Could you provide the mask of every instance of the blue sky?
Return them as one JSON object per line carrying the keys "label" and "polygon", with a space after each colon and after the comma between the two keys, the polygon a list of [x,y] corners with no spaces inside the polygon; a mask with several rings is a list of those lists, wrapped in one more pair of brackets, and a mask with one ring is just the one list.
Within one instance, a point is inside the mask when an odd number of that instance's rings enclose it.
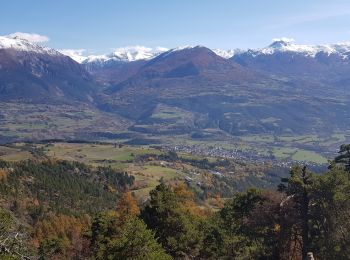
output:
{"label": "blue sky", "polygon": [[314,44],[335,42],[350,41],[350,0],[295,0],[291,1],[273,0],[244,0],[99,0],[92,1],[86,0],[9,0],[1,2],[0,17],[0,35],[5,35],[16,32],[35,33],[46,36],[51,40],[45,44],[55,48],[87,49],[91,53],[105,53],[114,48],[133,45],[173,47],[181,45],[203,45],[213,48],[221,48],[226,49],[240,47],[262,47],[267,45],[275,38],[286,37],[295,39],[297,43],[310,43]]}

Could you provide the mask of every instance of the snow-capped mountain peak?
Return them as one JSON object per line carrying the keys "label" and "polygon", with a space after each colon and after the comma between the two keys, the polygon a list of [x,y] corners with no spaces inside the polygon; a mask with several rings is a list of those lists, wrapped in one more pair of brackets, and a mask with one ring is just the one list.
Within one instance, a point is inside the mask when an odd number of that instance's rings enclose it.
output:
{"label": "snow-capped mountain peak", "polygon": [[219,56],[225,59],[229,59],[236,55],[240,54],[245,52],[246,50],[236,48],[236,49],[223,50],[221,49],[212,49],[213,52]]}
{"label": "snow-capped mountain peak", "polygon": [[142,46],[127,46],[129,47],[118,48],[111,54],[110,55],[111,58],[117,58],[121,60],[122,61],[131,62],[129,61],[143,60],[147,60],[151,59],[157,55],[168,50],[167,48],[158,47],[153,49],[153,48],[146,47]]}
{"label": "snow-capped mountain peak", "polygon": [[12,37],[10,36],[0,36],[0,49],[13,49],[17,51],[35,52],[37,53],[53,55],[61,55],[60,53],[53,49],[46,47],[41,46],[37,44],[21,38],[17,36]]}
{"label": "snow-capped mountain peak", "polygon": [[319,48],[315,46],[307,45],[303,45],[295,44],[293,39],[283,38],[279,39],[274,39],[273,43],[269,45],[269,46],[255,51],[257,55],[258,54],[261,53],[266,55],[271,54],[273,54],[277,52],[293,52],[300,53],[304,54],[308,56],[315,56],[315,55],[319,50]]}
{"label": "snow-capped mountain peak", "polygon": [[[297,53],[305,56],[314,57],[320,52],[328,54],[328,55],[336,53],[344,57],[344,58],[348,56],[350,51],[350,43],[344,43],[324,45],[316,45],[296,44],[294,39],[286,38],[282,38],[278,39],[274,39],[272,43],[264,48],[243,50],[245,49],[231,49],[227,50],[219,49],[211,49],[214,53],[223,58],[228,59],[241,54],[246,53],[253,56],[253,57],[261,55],[271,55],[275,53],[280,53],[284,52]],[[203,46],[198,45],[194,46],[187,45],[169,49],[161,47],[153,48],[138,45],[132,46],[117,48],[110,54],[94,55],[84,55],[85,49],[71,50],[73,49],[60,50],[61,53],[70,57],[80,63],[86,64],[90,63],[101,64],[113,62],[131,62],[141,60],[149,60],[163,53],[167,55],[171,53],[187,49],[190,49]]]}
{"label": "snow-capped mountain peak", "polygon": [[254,57],[261,55],[271,55],[277,53],[287,52],[294,53],[310,57],[315,57],[319,53],[324,53],[328,55],[333,54],[337,54],[346,58],[350,49],[350,43],[331,44],[317,45],[296,44],[294,40],[286,38],[282,38],[280,39],[274,39],[273,43],[268,46],[264,48],[256,49],[250,49],[246,52]]}
{"label": "snow-capped mountain peak", "polygon": [[269,46],[270,48],[281,49],[285,48],[292,45],[294,41],[294,39],[291,39],[283,37],[284,38],[278,39],[273,39],[273,41]]}
{"label": "snow-capped mountain peak", "polygon": [[85,49],[62,49],[58,51],[67,56],[68,56],[74,60],[79,63],[81,63],[88,58],[84,55],[83,54],[85,51]]}
{"label": "snow-capped mountain peak", "polygon": [[80,63],[84,63],[84,64],[93,62],[97,63],[101,63],[113,61],[118,62],[130,62],[140,60],[148,60],[153,58],[161,53],[168,51],[168,49],[161,47],[151,48],[143,46],[126,46],[128,47],[123,47],[115,49],[112,53],[108,54],[96,55],[84,55],[85,49],[72,50],[74,49],[68,49],[60,50],[61,53],[70,57],[76,61]]}
{"label": "snow-capped mountain peak", "polygon": [[340,43],[329,45],[329,48],[331,48],[335,51],[345,56],[346,54],[346,56],[350,55],[350,42],[343,42],[341,43]]}
{"label": "snow-capped mountain peak", "polygon": [[234,56],[235,55],[235,51],[233,50],[228,50],[216,49],[212,49],[213,52],[219,56],[223,58],[228,59]]}

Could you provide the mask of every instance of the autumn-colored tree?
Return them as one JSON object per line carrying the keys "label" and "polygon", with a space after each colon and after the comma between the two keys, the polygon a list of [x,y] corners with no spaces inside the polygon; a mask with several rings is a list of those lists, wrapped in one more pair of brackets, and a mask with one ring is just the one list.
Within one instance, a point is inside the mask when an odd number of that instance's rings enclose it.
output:
{"label": "autumn-colored tree", "polygon": [[33,237],[33,244],[37,246],[41,257],[53,259],[70,258],[76,257],[85,253],[86,249],[84,245],[84,240],[83,233],[89,229],[90,225],[90,217],[86,215],[79,218],[71,216],[61,215],[54,215],[38,222],[35,226]]}
{"label": "autumn-colored tree", "polygon": [[7,177],[9,173],[9,170],[8,169],[4,169],[0,168],[0,181],[6,181]]}
{"label": "autumn-colored tree", "polygon": [[132,192],[124,192],[117,204],[117,212],[120,218],[124,220],[128,218],[129,217],[134,217],[139,215],[140,214],[140,210],[137,204],[137,202],[136,200],[131,193]]}
{"label": "autumn-colored tree", "polygon": [[184,210],[190,212],[193,216],[205,218],[206,217],[210,214],[210,212],[198,206],[198,205],[194,200],[194,193],[188,189],[187,185],[183,183],[180,183],[173,187],[173,191],[175,195],[180,207]]}

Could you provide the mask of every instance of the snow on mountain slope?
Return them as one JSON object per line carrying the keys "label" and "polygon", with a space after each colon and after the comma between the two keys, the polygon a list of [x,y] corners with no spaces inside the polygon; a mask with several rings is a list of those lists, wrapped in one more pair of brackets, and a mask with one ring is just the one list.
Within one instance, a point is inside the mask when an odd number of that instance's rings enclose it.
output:
{"label": "snow on mountain slope", "polygon": [[236,48],[236,49],[225,50],[219,49],[213,49],[211,50],[217,54],[217,55],[222,57],[223,58],[227,59],[231,58],[235,55],[241,54],[241,53],[245,52],[245,50]]}
{"label": "snow on mountain slope", "polygon": [[117,58],[121,60],[122,61],[131,62],[129,61],[143,60],[147,60],[151,59],[159,54],[168,50],[169,49],[161,47],[153,48],[155,49],[142,46],[129,46],[127,47],[119,48],[114,51],[111,55],[113,58]]}
{"label": "snow on mountain slope", "polygon": [[80,63],[86,64],[91,63],[98,63],[102,64],[104,63],[113,61],[118,62],[130,62],[140,60],[148,60],[153,58],[163,52],[168,51],[168,49],[162,47],[152,48],[141,46],[129,46],[115,49],[112,53],[108,54],[96,55],[83,55],[85,49],[72,50],[74,49],[64,49],[59,51],[62,53],[70,57],[76,61]]}
{"label": "snow on mountain slope", "polygon": [[16,36],[17,37],[4,36],[0,36],[0,49],[13,49],[17,51],[21,51],[34,52],[43,54],[56,55],[60,55],[62,54],[55,50],[47,47],[44,47],[24,39],[22,39]]}
{"label": "snow on mountain slope", "polygon": [[97,63],[102,63],[107,61],[113,59],[113,57],[111,57],[108,55],[90,55],[86,57],[85,58],[81,63],[85,64],[88,63],[96,62]]}
{"label": "snow on mountain slope", "polygon": [[226,59],[228,59],[234,56],[235,55],[235,51],[233,50],[228,50],[216,49],[211,50],[217,54],[217,55],[222,57]]}
{"label": "snow on mountain slope", "polygon": [[274,42],[267,47],[259,49],[250,49],[246,52],[254,57],[260,55],[271,55],[275,53],[289,52],[296,53],[300,54],[305,56],[314,57],[319,53],[325,53],[329,55],[332,54],[338,54],[344,58],[348,57],[350,50],[350,42],[346,43],[330,44],[316,45],[312,45],[298,44],[294,43],[294,39],[283,38],[279,39],[274,39]]}
{"label": "snow on mountain slope", "polygon": [[68,56],[74,60],[79,63],[81,63],[88,58],[84,55],[83,54],[85,51],[85,49],[60,49],[62,50],[57,50],[61,53],[67,56]]}
{"label": "snow on mountain slope", "polygon": [[[70,57],[79,63],[86,64],[97,64],[102,65],[106,63],[115,62],[119,63],[136,61],[141,60],[149,60],[157,56],[162,53],[169,52],[169,53],[190,48],[199,47],[201,46],[183,46],[174,48],[170,50],[162,47],[152,48],[138,45],[134,46],[129,46],[115,49],[112,53],[100,55],[85,55],[85,49],[63,49],[58,51],[21,38],[17,35],[8,35],[6,36],[0,36],[0,49],[13,49],[19,51],[25,51],[53,55],[60,55],[62,54]],[[339,43],[335,44],[310,45],[302,44],[296,44],[293,39],[283,37],[279,39],[274,39],[273,43],[266,47],[257,49],[247,49],[249,50],[235,49],[226,50],[218,49],[210,49],[215,53],[223,58],[228,59],[242,54],[254,57],[261,55],[269,55],[286,52],[300,54],[309,57],[315,57],[317,54],[322,53],[329,55],[333,54],[338,55],[344,59],[350,57],[350,42]]]}

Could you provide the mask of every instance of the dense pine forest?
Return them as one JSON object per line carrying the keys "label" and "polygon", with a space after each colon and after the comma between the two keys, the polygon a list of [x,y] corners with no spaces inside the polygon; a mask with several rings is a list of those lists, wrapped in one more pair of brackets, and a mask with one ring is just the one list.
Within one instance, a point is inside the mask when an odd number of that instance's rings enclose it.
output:
{"label": "dense pine forest", "polygon": [[[280,184],[274,189],[261,189],[251,188],[241,192],[236,192],[229,198],[217,198],[216,209],[203,206],[201,195],[185,182],[173,184],[162,182],[150,191],[148,199],[142,202],[136,200],[133,194],[134,177],[124,172],[107,167],[93,167],[82,163],[48,159],[39,159],[16,162],[0,161],[0,259],[304,259],[313,257],[317,259],[350,259],[350,145],[341,145],[338,156],[330,163],[328,171],[321,174],[314,173],[305,165],[297,165],[291,168],[289,176],[281,179]],[[173,160],[177,160],[176,154],[172,154]]]}

